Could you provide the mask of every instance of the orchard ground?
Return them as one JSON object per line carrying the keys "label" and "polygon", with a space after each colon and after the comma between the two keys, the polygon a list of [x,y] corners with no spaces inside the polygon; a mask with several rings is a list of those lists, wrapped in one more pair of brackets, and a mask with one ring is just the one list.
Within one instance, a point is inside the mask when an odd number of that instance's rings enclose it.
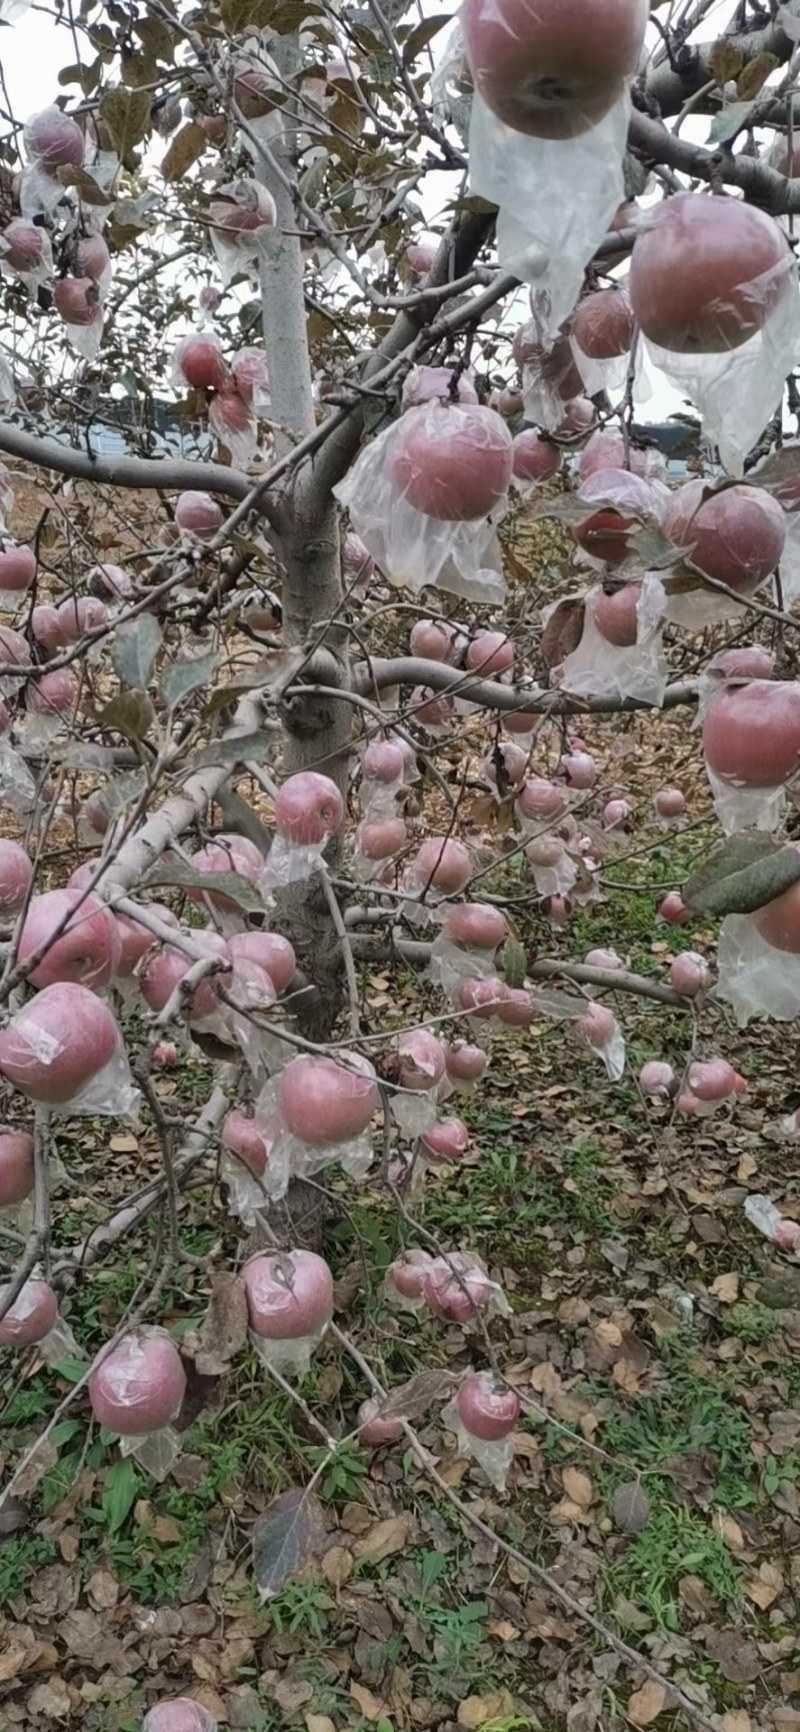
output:
{"label": "orchard ground", "polygon": [[[559,1023],[492,1039],[488,1079],[465,1110],[475,1153],[461,1171],[439,1171],[401,1215],[381,1188],[334,1181],[317,1232],[337,1280],[337,1318],[390,1388],[420,1374],[430,1398],[417,1428],[443,1478],[477,1513],[686,1690],[730,1732],[765,1722],[784,1732],[800,1727],[800,1655],[795,1616],[800,1528],[800,1276],[746,1224],[742,1201],[755,1185],[797,1213],[796,1155],[763,1129],[798,1103],[794,1041],[776,1024],[736,1032],[721,1010],[704,1007],[699,1025],[748,1078],[749,1096],[710,1120],[674,1119],[671,1107],[643,1103],[632,1080],[645,1057],[669,1057],[679,1071],[691,1052],[693,1018],[629,996],[615,1007],[628,1037],[629,1069],[618,1086]],[[609,1649],[491,1543],[468,1533],[401,1444],[371,1452],[351,1439],[365,1386],[333,1340],[319,1350],[301,1390],[309,1408],[343,1444],[328,1457],[302,1409],[277,1391],[245,1348],[225,1378],[190,1377],[181,1459],[164,1485],[154,1484],[92,1428],[81,1396],[4,1510],[0,1546],[0,1699],[4,1726],[136,1732],[150,1702],[185,1692],[242,1732],[452,1726],[507,1732],[623,1725],[686,1726],[654,1683],[636,1683]],[[517,858],[485,881],[508,905],[527,953],[574,958],[610,944],[636,972],[663,980],[670,954],[687,947],[713,954],[714,928],[658,925],[655,911],[666,890],[679,885],[716,836],[690,711],[584,724],[601,766],[601,787],[623,786],[636,811],[632,830],[603,868],[608,899],[579,911],[561,934],[532,912],[530,870]],[[526,1399],[508,1497],[497,1496],[475,1468],[455,1457],[439,1416],[450,1374],[486,1361],[480,1338],[388,1310],[381,1294],[381,1272],[423,1231],[450,1248],[476,1250],[505,1285],[514,1316],[490,1325],[505,1370]],[[137,1125],[66,1118],[56,1140],[70,1179],[54,1200],[56,1246],[77,1242],[129,1192],[162,1169],[157,1140]],[[213,1275],[242,1259],[244,1238],[207,1180],[180,1200],[184,1260],[170,1276],[159,1318],[180,1340],[201,1324]],[[313,1565],[263,1606],[253,1587],[250,1534],[261,1512],[313,1478],[325,1525]],[[88,1353],[110,1337],[160,1251],[157,1220],[74,1286],[65,1311]],[[59,1375],[28,1357],[3,1362],[4,1436],[25,1451],[69,1390],[70,1365]],[[366,1028],[390,1031],[440,1012],[423,974],[389,975],[375,965],[360,973]],[[508,625],[559,593],[558,542],[516,535]],[[189,1115],[208,1097],[212,1073],[197,1053],[155,1083],[161,1103]],[[436,760],[453,787],[478,774],[468,722]],[[690,808],[684,829],[656,829],[652,795],[667,782],[684,787]],[[140,502],[104,496],[114,542]],[[18,492],[18,533],[29,533],[41,503],[34,490]],[[479,846],[487,834],[487,800],[478,788],[468,832]],[[440,794],[427,783],[420,798],[434,830]],[[75,851],[72,825],[63,825],[52,846]],[[14,1466],[7,1440],[0,1467]]]}

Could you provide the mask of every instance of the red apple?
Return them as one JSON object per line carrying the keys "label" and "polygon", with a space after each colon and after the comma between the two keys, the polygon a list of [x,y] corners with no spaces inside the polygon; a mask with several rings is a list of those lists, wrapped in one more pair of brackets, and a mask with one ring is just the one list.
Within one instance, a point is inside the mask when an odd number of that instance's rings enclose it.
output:
{"label": "red apple", "polygon": [[392,445],[391,466],[393,481],[399,493],[415,510],[441,521],[469,521],[485,517],[505,498],[512,475],[513,441],[503,419],[492,410],[469,404],[443,404],[432,402],[406,412],[397,424]]}
{"label": "red apple", "polygon": [[242,1275],[247,1300],[250,1326],[254,1333],[264,1339],[278,1341],[303,1339],[326,1328],[333,1315],[333,1279],[327,1263],[318,1255],[308,1250],[294,1250],[287,1253],[258,1253],[245,1264]]}
{"label": "red apple", "polygon": [[95,1360],[88,1384],[90,1402],[95,1419],[104,1428],[122,1436],[143,1436],[169,1425],[179,1414],[186,1388],[186,1377],[178,1350],[168,1335],[156,1328],[143,1328],[125,1335],[110,1349],[101,1349]]}
{"label": "red apple", "polygon": [[634,317],[646,337],[663,349],[679,353],[719,353],[739,347],[762,328],[787,284],[787,242],[776,222],[764,212],[733,197],[680,193],[648,211],[640,225],[630,265],[629,290]]}
{"label": "red apple", "polygon": [[476,86],[488,108],[513,131],[544,138],[567,139],[585,134],[599,122],[618,100],[628,79],[636,72],[649,14],[647,0],[538,0],[534,6],[526,0],[464,0],[461,16],[466,48]]}

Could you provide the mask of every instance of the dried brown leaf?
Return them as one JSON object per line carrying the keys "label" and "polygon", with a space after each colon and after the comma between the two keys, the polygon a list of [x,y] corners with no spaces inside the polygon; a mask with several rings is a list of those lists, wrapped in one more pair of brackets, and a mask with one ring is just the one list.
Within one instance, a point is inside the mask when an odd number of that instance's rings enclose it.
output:
{"label": "dried brown leaf", "polygon": [[665,1686],[648,1678],[641,1688],[631,1695],[627,1704],[628,1717],[636,1727],[647,1727],[660,1715],[667,1703],[668,1693]]}

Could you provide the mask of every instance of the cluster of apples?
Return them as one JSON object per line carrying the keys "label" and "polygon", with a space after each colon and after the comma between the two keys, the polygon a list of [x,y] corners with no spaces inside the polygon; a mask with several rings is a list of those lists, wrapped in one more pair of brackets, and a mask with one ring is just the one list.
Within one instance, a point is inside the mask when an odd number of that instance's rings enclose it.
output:
{"label": "cluster of apples", "polygon": [[[208,411],[209,426],[219,440],[230,452],[234,462],[244,468],[250,461],[258,441],[258,418],[269,410],[269,376],[265,352],[255,347],[242,347],[227,363],[219,339],[208,330],[189,334],[177,344],[172,360],[172,381],[174,386],[200,393]],[[175,521],[180,529],[202,541],[212,538],[222,521],[222,509],[210,496],[200,491],[187,491],[180,496],[176,506]],[[226,229],[234,225],[236,219],[258,214],[238,205],[234,199],[227,208]],[[272,217],[263,217],[263,226],[270,226],[274,219],[274,205],[265,188],[256,188],[271,205]],[[252,232],[244,226],[232,232]]]}

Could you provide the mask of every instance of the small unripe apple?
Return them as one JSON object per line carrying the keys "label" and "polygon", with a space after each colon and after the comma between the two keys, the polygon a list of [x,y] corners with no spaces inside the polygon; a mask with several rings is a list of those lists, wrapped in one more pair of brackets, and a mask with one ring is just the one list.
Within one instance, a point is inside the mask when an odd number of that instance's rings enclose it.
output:
{"label": "small unripe apple", "polygon": [[110,1010],[94,993],[78,983],[61,982],[44,988],[0,1030],[0,1073],[30,1098],[42,1104],[62,1105],[70,1101],[102,1070],[122,1044],[119,1028]]}
{"label": "small unripe apple", "polygon": [[686,799],[682,791],[676,788],[664,788],[657,792],[654,799],[654,807],[658,816],[665,819],[673,819],[685,815],[687,807]]}
{"label": "small unripe apple", "polygon": [[229,376],[219,340],[208,332],[194,334],[182,340],[175,351],[174,364],[189,386],[196,389],[217,390],[222,388]]}
{"label": "small unripe apple", "polygon": [[650,1097],[663,1100],[671,1099],[676,1089],[676,1079],[673,1067],[668,1062],[652,1060],[645,1062],[639,1073],[639,1081],[643,1094]]}
{"label": "small unripe apple", "polygon": [[399,1442],[404,1436],[404,1426],[402,1420],[382,1417],[380,1413],[381,1403],[377,1398],[370,1398],[361,1404],[358,1411],[358,1424],[359,1438],[368,1445],[377,1446]]}
{"label": "small unripe apple", "polygon": [[252,1117],[244,1109],[234,1108],[227,1115],[221,1127],[221,1140],[224,1146],[239,1158],[250,1171],[259,1176],[265,1172],[268,1155],[268,1145],[263,1135]]}
{"label": "small unripe apple", "polygon": [[0,590],[22,595],[27,591],[36,573],[36,557],[33,549],[26,545],[16,545],[11,542],[0,542]]}
{"label": "small unripe apple", "polygon": [[102,318],[102,311],[97,283],[89,275],[78,277],[68,276],[56,281],[53,286],[53,298],[57,312],[65,324],[88,327]]}
{"label": "small unripe apple", "polygon": [[493,951],[505,940],[508,930],[506,918],[499,909],[490,904],[473,903],[454,906],[448,910],[442,923],[442,935],[456,945],[484,950]]}
{"label": "small unripe apple", "polygon": [[[52,1329],[57,1319],[58,1311],[56,1296],[51,1287],[45,1282],[36,1278],[31,1278],[26,1281],[17,1297],[0,1321],[0,1345],[12,1347],[26,1347],[41,1341]],[[0,1302],[9,1288],[3,1286],[0,1290]]]}
{"label": "small unripe apple", "polygon": [[487,1442],[499,1441],[508,1436],[517,1423],[520,1411],[520,1399],[516,1392],[489,1372],[469,1374],[461,1385],[457,1399],[458,1416],[466,1432],[477,1439]]}
{"label": "small unripe apple", "polygon": [[246,1263],[242,1272],[251,1330],[263,1339],[280,1341],[301,1339],[327,1328],[333,1313],[333,1279],[327,1263],[318,1255],[308,1250],[294,1250],[288,1253],[258,1253]]}
{"label": "small unripe apple", "polygon": [[27,120],[25,127],[26,144],[31,158],[46,171],[51,173],[61,166],[81,167],[84,159],[84,138],[80,127],[76,121],[53,104]]}
{"label": "small unripe apple", "polygon": [[659,907],[659,914],[665,922],[672,925],[681,926],[690,923],[691,915],[678,891],[671,891],[664,898]]}
{"label": "small unripe apple", "polygon": [[454,1252],[446,1258],[438,1258],[426,1268],[423,1275],[423,1296],[433,1314],[442,1321],[461,1323],[470,1321],[487,1307],[491,1291],[489,1278],[472,1257],[465,1253]]}
{"label": "small unripe apple", "polygon": [[26,850],[18,843],[3,837],[0,841],[0,916],[9,917],[18,914],[25,902],[33,877],[33,864]]}
{"label": "small unripe apple", "polygon": [[670,982],[675,991],[686,997],[694,997],[707,988],[711,978],[710,971],[703,957],[697,953],[686,951],[675,957],[670,964]]}
{"label": "small unripe apple", "polygon": [[189,1698],[178,1698],[155,1705],[146,1715],[142,1727],[142,1732],[217,1732],[217,1722],[203,1706]]}
{"label": "small unripe apple", "polygon": [[472,875],[472,863],[466,847],[460,842],[441,836],[434,836],[425,841],[418,851],[413,864],[413,874],[416,881],[422,888],[430,885],[445,896],[455,895],[464,890]]}
{"label": "small unripe apple", "polygon": [[280,789],[275,805],[276,828],[281,836],[300,845],[318,845],[341,826],[344,815],[344,804],[336,784],[328,777],[313,771],[303,771],[288,778]]}
{"label": "small unripe apple", "polygon": [[284,1122],[291,1133],[302,1141],[319,1146],[346,1142],[358,1137],[366,1131],[380,1103],[380,1095],[370,1066],[360,1069],[342,1064],[328,1057],[303,1054],[290,1061],[279,1076],[278,1097]]}
{"label": "small unripe apple", "polygon": [[8,1130],[0,1132],[0,1209],[18,1204],[30,1195],[34,1188],[35,1176],[33,1154],[33,1138],[28,1132]]}
{"label": "small unripe apple", "polygon": [[179,529],[191,534],[202,540],[211,540],[221,526],[224,516],[221,506],[205,491],[186,491],[179,496],[175,508],[175,522]]}
{"label": "small unripe apple", "polygon": [[235,964],[241,959],[252,960],[265,970],[272,980],[278,993],[284,992],[289,986],[296,971],[296,959],[294,950],[289,941],[279,934],[260,930],[253,930],[233,935],[228,941],[228,951]]}
{"label": "small unripe apple", "polygon": [[167,1426],[178,1417],[186,1389],[186,1377],[178,1350],[168,1335],[156,1328],[143,1328],[125,1335],[110,1350],[100,1349],[88,1381],[89,1398],[95,1419],[104,1428],[122,1436],[143,1436]]}
{"label": "small unripe apple", "polygon": [[18,957],[22,965],[43,949],[40,959],[30,971],[29,978],[34,985],[45,987],[64,981],[76,982],[99,992],[108,986],[119,964],[121,943],[114,915],[96,896],[73,887],[44,893],[33,897],[29,905],[19,940]]}
{"label": "small unripe apple", "polygon": [[485,517],[505,498],[512,475],[513,440],[503,419],[492,410],[479,405],[430,403],[407,411],[397,424],[392,447],[391,468],[393,481],[400,495],[417,511],[441,521],[470,521]]}

